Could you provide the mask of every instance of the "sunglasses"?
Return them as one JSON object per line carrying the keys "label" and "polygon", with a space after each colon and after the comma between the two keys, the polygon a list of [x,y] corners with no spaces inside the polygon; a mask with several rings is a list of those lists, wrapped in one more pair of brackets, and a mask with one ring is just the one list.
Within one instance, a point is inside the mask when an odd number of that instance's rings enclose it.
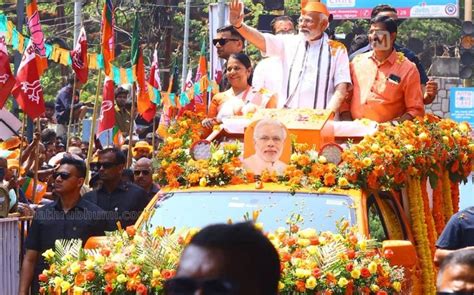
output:
{"label": "sunglasses", "polygon": [[231,282],[225,279],[220,279],[198,280],[190,278],[175,278],[165,281],[164,288],[167,295],[190,295],[195,294],[196,290],[200,290],[206,295],[220,295],[235,294],[236,289],[235,285]]}
{"label": "sunglasses", "polygon": [[71,174],[67,172],[53,172],[52,177],[53,175],[53,179],[57,179],[58,175],[62,180],[66,180],[70,178],[71,176]]}
{"label": "sunglasses", "polygon": [[230,38],[221,38],[219,39],[213,39],[212,43],[213,43],[214,46],[217,46],[218,43],[220,46],[224,46],[227,42],[232,41],[237,41],[240,39]]}
{"label": "sunglasses", "polygon": [[150,171],[148,170],[134,170],[134,172],[133,172],[135,176],[140,176],[138,175],[143,174],[144,176],[148,176],[150,173]]}
{"label": "sunglasses", "polygon": [[107,162],[99,163],[101,162],[95,162],[97,163],[92,163],[90,164],[91,170],[96,171],[100,170],[101,166],[102,167],[105,169],[109,169],[113,167],[118,165],[117,163]]}

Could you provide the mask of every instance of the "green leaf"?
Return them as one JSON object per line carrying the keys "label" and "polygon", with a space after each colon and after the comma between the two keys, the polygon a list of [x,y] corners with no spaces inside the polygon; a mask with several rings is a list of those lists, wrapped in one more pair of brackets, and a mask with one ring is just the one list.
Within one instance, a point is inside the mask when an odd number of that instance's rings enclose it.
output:
{"label": "green leaf", "polygon": [[428,171],[428,175],[430,186],[434,189],[435,189],[438,183],[438,178],[437,174],[432,171],[430,171],[429,173]]}

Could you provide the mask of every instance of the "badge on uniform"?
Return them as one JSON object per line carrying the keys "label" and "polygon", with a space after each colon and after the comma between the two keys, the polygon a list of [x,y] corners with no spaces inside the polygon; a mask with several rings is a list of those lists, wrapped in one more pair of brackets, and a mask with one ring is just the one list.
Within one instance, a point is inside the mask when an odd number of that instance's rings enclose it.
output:
{"label": "badge on uniform", "polygon": [[396,85],[398,85],[400,83],[401,79],[400,77],[393,74],[390,74],[389,78],[388,76],[388,81]]}

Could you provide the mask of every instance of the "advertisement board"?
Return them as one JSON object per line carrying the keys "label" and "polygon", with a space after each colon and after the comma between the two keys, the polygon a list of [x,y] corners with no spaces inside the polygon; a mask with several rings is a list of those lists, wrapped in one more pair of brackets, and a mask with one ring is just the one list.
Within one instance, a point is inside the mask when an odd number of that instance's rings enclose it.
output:
{"label": "advertisement board", "polygon": [[444,18],[459,17],[459,0],[424,0],[420,1],[408,0],[399,0],[392,3],[382,2],[378,0],[322,0],[327,6],[334,19],[360,19],[362,18],[369,19],[371,11],[374,7],[382,3],[386,3],[396,8],[397,12],[399,18]]}
{"label": "advertisement board", "polygon": [[472,126],[474,126],[474,87],[467,88],[465,87],[456,87],[450,89],[450,117],[457,122],[468,122]]}

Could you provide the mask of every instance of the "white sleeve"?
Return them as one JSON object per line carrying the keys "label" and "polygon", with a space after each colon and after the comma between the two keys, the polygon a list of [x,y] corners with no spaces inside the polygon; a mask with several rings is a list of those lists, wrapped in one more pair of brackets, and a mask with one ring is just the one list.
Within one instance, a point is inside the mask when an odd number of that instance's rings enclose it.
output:
{"label": "white sleeve", "polygon": [[345,48],[341,48],[337,51],[335,64],[336,66],[334,77],[334,87],[341,83],[348,83],[352,84],[350,73],[349,62],[347,51]]}
{"label": "white sleeve", "polygon": [[264,71],[265,67],[265,59],[262,59],[256,66],[253,72],[252,81],[252,86],[256,89],[260,89],[266,87],[264,86],[265,82],[264,80],[265,75]]}
{"label": "white sleeve", "polygon": [[276,56],[282,58],[284,57],[285,45],[284,47],[285,42],[285,38],[282,38],[285,36],[276,36],[272,34],[266,33],[263,34],[265,41],[266,52],[261,52],[263,56],[269,57],[272,56]]}

